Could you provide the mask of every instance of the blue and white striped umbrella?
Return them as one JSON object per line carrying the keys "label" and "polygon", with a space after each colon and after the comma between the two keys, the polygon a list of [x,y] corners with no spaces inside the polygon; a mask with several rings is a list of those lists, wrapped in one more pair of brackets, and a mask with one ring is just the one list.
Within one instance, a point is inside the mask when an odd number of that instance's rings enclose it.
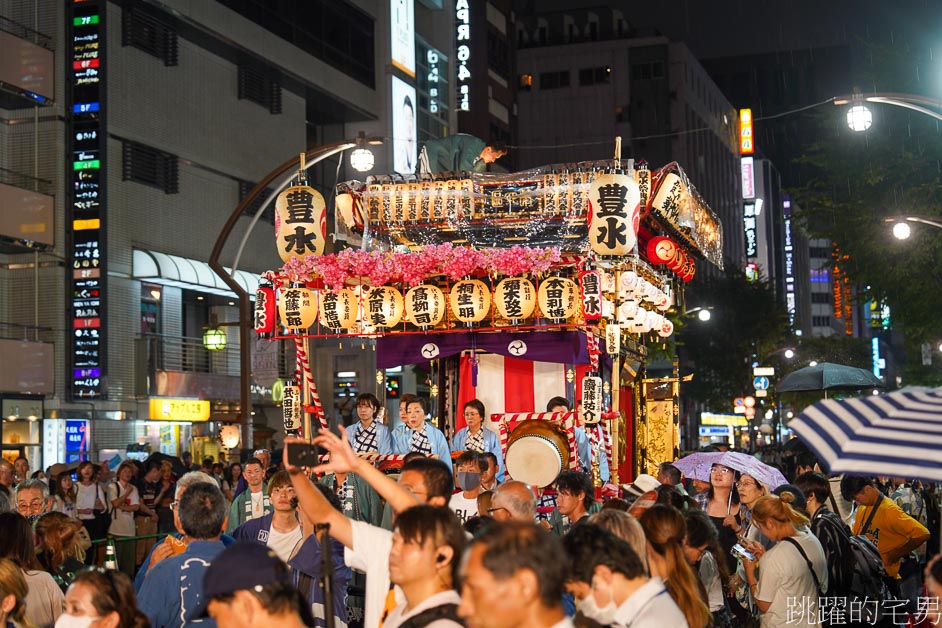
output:
{"label": "blue and white striped umbrella", "polygon": [[855,475],[898,477],[936,482],[942,482],[942,388],[905,388],[892,393],[841,400],[823,400],[809,407],[788,425],[833,472]]}

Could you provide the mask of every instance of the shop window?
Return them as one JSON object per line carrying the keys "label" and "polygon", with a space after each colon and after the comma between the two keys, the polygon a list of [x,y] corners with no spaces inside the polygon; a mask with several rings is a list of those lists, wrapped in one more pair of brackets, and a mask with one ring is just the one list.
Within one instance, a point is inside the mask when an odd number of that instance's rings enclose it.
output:
{"label": "shop window", "polygon": [[563,71],[540,73],[540,89],[552,89],[568,87],[570,83],[569,70],[565,70]]}
{"label": "shop window", "polygon": [[519,87],[520,91],[531,91],[533,82],[533,76],[530,74],[522,74],[519,78]]}

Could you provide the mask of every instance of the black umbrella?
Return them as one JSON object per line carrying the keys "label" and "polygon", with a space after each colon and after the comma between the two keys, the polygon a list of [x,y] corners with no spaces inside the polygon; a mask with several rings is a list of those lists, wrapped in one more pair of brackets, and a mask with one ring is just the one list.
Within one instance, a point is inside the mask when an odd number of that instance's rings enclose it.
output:
{"label": "black umbrella", "polygon": [[783,378],[775,388],[777,392],[824,391],[835,390],[857,390],[876,387],[884,388],[885,384],[871,372],[865,369],[826,362],[822,362],[815,365],[796,370]]}
{"label": "black umbrella", "polygon": [[153,452],[147,459],[148,463],[153,460],[161,463],[165,461],[171,463],[173,475],[178,478],[189,471],[179,457],[173,456],[159,452]]}

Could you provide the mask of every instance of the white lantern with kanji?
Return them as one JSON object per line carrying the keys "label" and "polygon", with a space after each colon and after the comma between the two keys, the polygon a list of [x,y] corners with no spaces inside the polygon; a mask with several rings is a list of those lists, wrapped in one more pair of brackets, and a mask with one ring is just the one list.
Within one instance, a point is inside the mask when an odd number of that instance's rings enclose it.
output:
{"label": "white lantern with kanji", "polygon": [[399,290],[390,286],[372,287],[366,294],[364,306],[364,317],[375,329],[384,329],[394,327],[400,323],[404,314],[404,300]]}
{"label": "white lantern with kanji", "polygon": [[536,289],[532,282],[522,277],[509,277],[500,281],[495,288],[494,297],[494,304],[501,317],[511,320],[521,320],[529,318],[534,312],[536,305]]}
{"label": "white lantern with kanji", "polygon": [[661,217],[676,225],[679,217],[688,202],[686,187],[680,177],[673,173],[668,173],[661,179],[651,205]]}
{"label": "white lantern with kanji", "polygon": [[411,288],[405,295],[405,307],[406,319],[415,325],[421,327],[433,327],[440,323],[445,313],[445,297],[442,291],[436,286],[423,284]]}
{"label": "white lantern with kanji", "polygon": [[606,256],[622,256],[630,254],[635,248],[640,220],[640,190],[634,178],[621,172],[608,172],[600,175],[594,180],[589,189],[590,218],[589,223],[589,245],[596,254]]}
{"label": "white lantern with kanji", "polygon": [[592,425],[597,424],[601,419],[603,407],[603,388],[602,379],[597,376],[587,376],[582,379],[582,395],[580,409],[580,415],[582,423]]}
{"label": "white lantern with kanji", "polygon": [[348,330],[353,327],[357,320],[358,302],[356,294],[348,289],[341,289],[337,291],[322,291],[320,295],[320,324],[329,330],[334,331]]}
{"label": "white lantern with kanji", "polygon": [[578,287],[574,282],[566,278],[558,277],[548,277],[541,282],[538,293],[538,301],[543,317],[554,320],[568,319],[576,314],[580,303]]}
{"label": "white lantern with kanji", "polygon": [[318,302],[316,293],[309,289],[301,287],[293,287],[282,290],[279,299],[279,313],[282,324],[289,329],[304,330],[313,325],[317,318],[318,308]]}
{"label": "white lantern with kanji", "polygon": [[305,185],[298,185],[287,188],[278,196],[276,202],[276,236],[278,252],[283,261],[287,262],[292,258],[323,254],[326,242],[326,206],[323,196],[315,189]]}
{"label": "white lantern with kanji", "polygon": [[302,427],[303,423],[301,399],[301,391],[299,387],[294,385],[290,385],[283,388],[283,395],[282,404],[284,429],[286,433],[297,433]]}
{"label": "white lantern with kanji", "polygon": [[615,323],[616,324],[607,324],[605,328],[605,337],[606,353],[613,356],[619,355],[621,344],[621,330],[619,324]]}
{"label": "white lantern with kanji", "polygon": [[455,318],[462,322],[469,323],[476,323],[484,319],[490,308],[491,295],[488,287],[482,281],[470,279],[457,282],[452,286],[449,299],[452,312]]}

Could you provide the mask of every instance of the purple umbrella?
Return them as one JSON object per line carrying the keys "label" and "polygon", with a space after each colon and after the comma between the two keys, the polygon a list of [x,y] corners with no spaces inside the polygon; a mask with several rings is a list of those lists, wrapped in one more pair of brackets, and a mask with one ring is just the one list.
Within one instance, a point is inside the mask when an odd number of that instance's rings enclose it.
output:
{"label": "purple umbrella", "polygon": [[775,468],[763,463],[752,455],[731,451],[720,453],[716,463],[749,475],[766,486],[770,491],[788,482],[783,474]]}
{"label": "purple umbrella", "polygon": [[694,479],[706,482],[710,482],[710,472],[712,465],[718,463],[724,452],[695,452],[676,461],[672,464],[678,468],[687,478]]}

